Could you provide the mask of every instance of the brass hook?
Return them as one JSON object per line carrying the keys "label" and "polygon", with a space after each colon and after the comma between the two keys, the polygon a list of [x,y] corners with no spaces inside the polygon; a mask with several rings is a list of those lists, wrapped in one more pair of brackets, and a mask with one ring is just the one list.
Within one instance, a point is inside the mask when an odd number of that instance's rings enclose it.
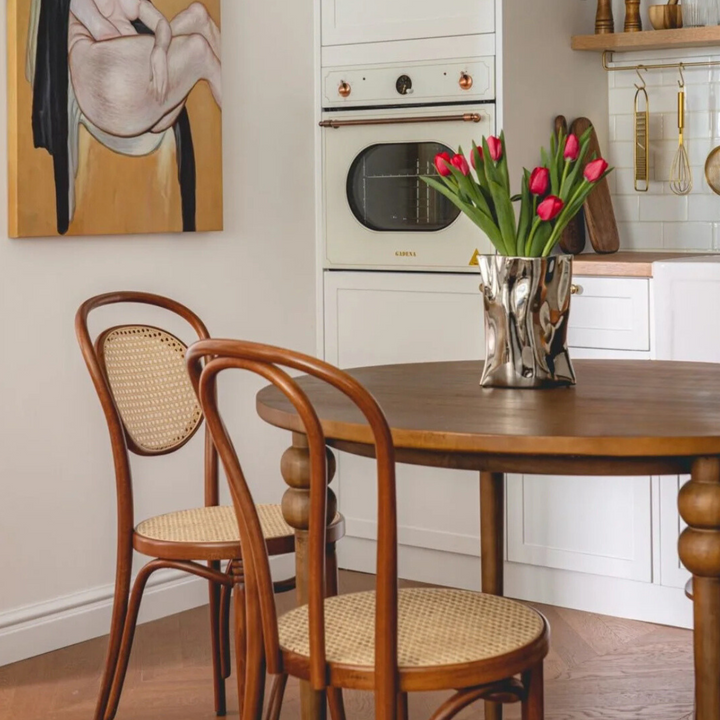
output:
{"label": "brass hook", "polygon": [[679,71],[681,79],[678,83],[680,89],[684,89],[685,87],[685,80],[683,70],[684,65],[681,61],[678,66]]}
{"label": "brass hook", "polygon": [[641,90],[645,90],[646,86],[646,82],[644,78],[641,74],[641,70],[647,69],[641,65],[636,68],[636,72],[642,83],[642,86],[635,84],[636,89],[640,91]]}

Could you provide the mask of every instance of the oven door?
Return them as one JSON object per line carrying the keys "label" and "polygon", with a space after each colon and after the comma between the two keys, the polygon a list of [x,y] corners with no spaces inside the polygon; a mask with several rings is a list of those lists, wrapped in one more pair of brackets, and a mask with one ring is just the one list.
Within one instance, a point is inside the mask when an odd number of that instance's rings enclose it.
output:
{"label": "oven door", "polygon": [[473,139],[477,142],[495,131],[495,106],[491,104],[327,114],[324,119],[324,196],[325,268],[477,271],[470,263],[477,248],[482,254],[495,251],[485,235],[449,201],[424,183],[420,176],[434,173],[433,159],[439,151],[456,151],[460,145],[469,154]]}

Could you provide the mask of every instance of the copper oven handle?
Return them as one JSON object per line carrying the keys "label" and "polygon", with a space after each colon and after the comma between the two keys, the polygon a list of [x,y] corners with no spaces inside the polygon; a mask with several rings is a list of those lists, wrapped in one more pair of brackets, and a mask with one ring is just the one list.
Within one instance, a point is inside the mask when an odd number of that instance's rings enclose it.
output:
{"label": "copper oven handle", "polygon": [[478,123],[483,119],[480,113],[465,113],[464,114],[441,116],[421,116],[390,118],[360,119],[352,120],[324,120],[319,123],[320,127],[338,129],[344,127],[398,124],[422,123],[445,122],[469,122]]}

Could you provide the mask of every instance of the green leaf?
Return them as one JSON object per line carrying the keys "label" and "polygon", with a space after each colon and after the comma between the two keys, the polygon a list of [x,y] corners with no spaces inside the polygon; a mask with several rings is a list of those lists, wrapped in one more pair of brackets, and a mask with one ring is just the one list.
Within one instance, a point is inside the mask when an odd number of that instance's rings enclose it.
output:
{"label": "green leaf", "polygon": [[485,163],[475,142],[473,140],[472,147],[472,156],[475,161],[475,170],[480,186],[484,188],[489,192],[488,183],[484,165]]}
{"label": "green leaf", "polygon": [[548,222],[541,222],[534,236],[530,252],[530,257],[541,257],[548,241],[552,233],[553,229],[552,223]]}
{"label": "green leaf", "polygon": [[443,184],[431,177],[423,176],[421,179],[431,187],[444,196],[463,212],[484,232],[495,247],[501,254],[505,255],[509,254],[503,241],[499,228],[485,215],[476,208],[465,202],[455,193]]}
{"label": "green leaf", "polygon": [[533,211],[533,207],[532,196],[529,189],[529,182],[531,174],[527,169],[524,168],[521,197],[521,207],[518,226],[516,245],[518,255],[524,255],[527,241],[532,221]]}
{"label": "green leaf", "polygon": [[505,246],[509,249],[514,249],[516,241],[516,222],[514,209],[507,190],[501,184],[490,181],[490,190],[492,194],[498,218],[498,225],[502,235]]}
{"label": "green leaf", "polygon": [[507,151],[504,131],[501,131],[500,136],[502,155],[498,164],[498,169],[502,180],[502,184],[509,196],[511,191],[508,166],[508,156]]}

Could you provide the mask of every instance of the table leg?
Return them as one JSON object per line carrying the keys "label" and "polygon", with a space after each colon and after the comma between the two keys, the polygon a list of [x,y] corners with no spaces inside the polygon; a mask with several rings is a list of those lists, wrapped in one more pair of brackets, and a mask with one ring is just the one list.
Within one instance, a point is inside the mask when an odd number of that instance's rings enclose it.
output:
{"label": "table leg", "polygon": [[[295,531],[296,592],[298,605],[306,604],[309,598],[308,589],[308,535],[310,504],[310,472],[309,451],[306,436],[299,433],[293,433],[293,444],[283,455],[281,463],[281,473],[288,487],[282,498],[282,509],[285,520]],[[309,683],[302,681],[300,687],[302,720],[325,720],[327,705],[324,692],[317,692],[311,689]],[[328,489],[328,518],[332,521],[337,511],[337,500],[332,490]],[[334,456],[328,448],[328,482],[332,482],[336,466]]]}
{"label": "table leg", "polygon": [[[481,472],[480,477],[480,508],[482,592],[502,596],[504,592],[504,554],[503,549],[504,527],[504,475],[500,473]],[[485,702],[485,720],[502,720],[502,704]]]}
{"label": "table leg", "polygon": [[681,489],[678,502],[680,513],[688,526],[680,537],[679,546],[680,559],[693,574],[694,606],[694,640],[696,720],[717,720],[720,716],[720,458],[701,458],[693,463],[691,480]]}

